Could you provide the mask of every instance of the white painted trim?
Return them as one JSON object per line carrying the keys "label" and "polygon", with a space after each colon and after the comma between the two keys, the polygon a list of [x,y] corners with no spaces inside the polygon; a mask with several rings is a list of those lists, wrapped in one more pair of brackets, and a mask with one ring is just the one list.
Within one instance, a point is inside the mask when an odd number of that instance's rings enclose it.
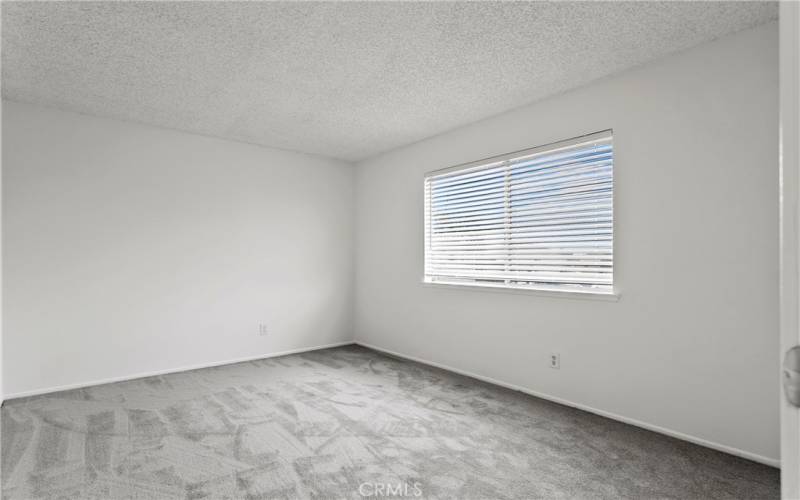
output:
{"label": "white painted trim", "polygon": [[423,278],[421,282],[422,286],[427,287],[478,292],[506,293],[538,296],[563,299],[597,300],[601,301],[616,302],[620,300],[620,294],[616,289],[612,292],[593,292],[573,290],[563,290],[517,286],[495,285],[472,283],[467,282],[463,283],[440,281],[428,281]]}
{"label": "white painted trim", "polygon": [[588,412],[648,430],[696,444],[722,452],[737,456],[774,467],[780,467],[780,461],[778,460],[717,443],[669,429],[612,413],[543,393],[464,370],[458,369],[451,366],[404,354],[370,344],[356,339],[355,344],[396,357],[413,361],[469,377],[495,385],[524,393],[529,395]]}
{"label": "white painted trim", "polygon": [[[800,34],[800,4],[794,1],[781,1],[779,8],[779,23],[780,147],[780,256],[779,264],[780,288],[780,347],[779,358],[782,362],[784,353],[800,342],[800,146],[798,139],[800,132]],[[782,499],[800,499],[800,413],[780,394],[781,460],[784,466],[781,475]],[[776,382],[781,383],[783,373],[777,373]]]}
{"label": "white painted trim", "polygon": [[174,368],[149,372],[145,372],[127,376],[123,376],[47,388],[23,391],[5,395],[4,401],[20,398],[39,395],[106,384],[187,371],[220,366],[276,357],[349,345],[355,342],[351,340],[341,342],[282,351],[240,358]]}

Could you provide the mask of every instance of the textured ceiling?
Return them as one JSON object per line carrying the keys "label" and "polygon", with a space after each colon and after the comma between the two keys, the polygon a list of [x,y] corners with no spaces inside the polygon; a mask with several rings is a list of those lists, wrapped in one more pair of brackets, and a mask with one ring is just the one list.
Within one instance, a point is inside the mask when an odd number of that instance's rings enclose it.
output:
{"label": "textured ceiling", "polygon": [[2,7],[2,93],[8,99],[123,119],[348,160],[358,160],[533,101],[705,41],[777,18],[776,3],[726,2],[374,3],[204,2],[3,2]]}

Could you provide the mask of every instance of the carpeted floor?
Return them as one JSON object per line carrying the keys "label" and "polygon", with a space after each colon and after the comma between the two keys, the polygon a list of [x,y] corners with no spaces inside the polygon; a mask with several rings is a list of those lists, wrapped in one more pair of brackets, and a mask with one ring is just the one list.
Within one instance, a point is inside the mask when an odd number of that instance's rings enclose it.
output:
{"label": "carpeted floor", "polygon": [[177,498],[359,498],[363,497],[500,498],[729,498],[766,499],[779,497],[778,470],[529,396],[354,346],[135,380],[7,402],[2,409],[2,494],[6,499],[31,498],[162,499]]}

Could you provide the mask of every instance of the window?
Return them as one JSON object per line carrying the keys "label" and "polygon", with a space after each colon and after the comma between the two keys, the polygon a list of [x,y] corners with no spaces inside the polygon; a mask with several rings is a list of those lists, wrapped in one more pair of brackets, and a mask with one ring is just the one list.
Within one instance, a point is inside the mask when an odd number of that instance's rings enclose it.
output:
{"label": "window", "polygon": [[613,294],[613,143],[611,130],[431,173],[425,179],[425,282],[477,285],[492,287],[555,290]]}

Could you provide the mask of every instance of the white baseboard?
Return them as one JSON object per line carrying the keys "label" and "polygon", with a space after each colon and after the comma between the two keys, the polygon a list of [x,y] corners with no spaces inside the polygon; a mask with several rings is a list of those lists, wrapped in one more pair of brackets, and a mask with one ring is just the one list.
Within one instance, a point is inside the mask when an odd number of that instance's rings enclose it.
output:
{"label": "white baseboard", "polygon": [[269,353],[246,357],[213,362],[148,372],[144,372],[131,375],[123,376],[46,388],[18,392],[4,395],[4,402],[19,398],[39,395],[106,384],[180,372],[257,360],[337,347],[353,344],[353,340],[328,344]]}
{"label": "white baseboard", "polygon": [[355,340],[269,353],[253,356],[142,373],[53,387],[13,393],[4,395],[3,402],[19,398],[39,395],[99,385],[198,369],[219,366],[337,347],[353,344],[357,344],[370,349],[438,368],[561,404],[652,431],[774,467],[780,467],[779,459],[770,458],[651,424],[543,393],[464,370],[458,369],[451,366],[404,354],[367,343],[359,340]]}
{"label": "white baseboard", "polygon": [[404,354],[370,344],[356,339],[355,344],[400,358],[406,359],[459,374],[557,403],[585,411],[628,424],[689,442],[736,456],[774,467],[780,468],[780,459],[771,458],[710,441],[697,437],[602,410],[547,394],[536,391],[520,386],[452,367],[451,366]]}

